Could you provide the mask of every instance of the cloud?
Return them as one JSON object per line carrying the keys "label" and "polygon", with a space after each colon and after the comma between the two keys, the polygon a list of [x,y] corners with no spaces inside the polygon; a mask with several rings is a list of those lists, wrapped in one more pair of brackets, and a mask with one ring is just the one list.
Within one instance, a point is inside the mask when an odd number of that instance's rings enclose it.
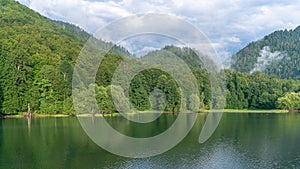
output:
{"label": "cloud", "polygon": [[18,0],[19,2],[27,6],[29,6],[31,2],[31,0]]}
{"label": "cloud", "polygon": [[57,0],[45,0],[41,1],[37,0],[32,0],[29,6],[30,8],[39,12],[44,15],[49,17],[53,19],[61,20],[73,23],[80,26],[91,33],[104,26],[110,22],[116,19],[128,16],[132,14],[121,6],[121,4],[112,1],[106,2],[91,1],[77,0],[63,0],[65,1]]}
{"label": "cloud", "polygon": [[[193,26],[189,23],[176,17],[171,15],[167,15],[157,14],[149,13],[151,14],[133,16],[114,22],[95,34],[94,36],[98,38],[118,44],[121,40],[121,45],[128,49],[130,52],[139,56],[143,49],[156,49],[161,48],[167,45],[188,46],[194,48],[198,50],[202,53],[211,56],[213,56],[215,52],[212,47],[207,38],[202,34]],[[123,43],[125,39],[126,43]]]}
{"label": "cloud", "polygon": [[259,39],[275,30],[282,29],[290,29],[294,28],[300,24],[300,3],[295,0],[288,1],[282,0],[268,0],[264,1],[258,0],[203,0],[198,1],[190,0],[151,0],[147,1],[139,0],[100,1],[94,0],[45,0],[41,1],[37,0],[18,0],[31,8],[51,18],[70,22],[80,26],[89,32],[93,32],[111,22],[130,15],[153,12],[154,13],[162,13],[175,15],[193,24],[209,38],[215,46],[217,51],[225,58],[229,57],[232,53],[236,52],[250,42]]}
{"label": "cloud", "polygon": [[140,35],[131,37],[121,42],[120,45],[126,48],[127,49],[132,53],[139,57],[144,55],[151,51],[158,50],[166,46],[171,45],[177,46],[180,47],[184,46],[184,45],[175,39],[173,39],[169,37],[157,34],[147,34],[143,35]]}

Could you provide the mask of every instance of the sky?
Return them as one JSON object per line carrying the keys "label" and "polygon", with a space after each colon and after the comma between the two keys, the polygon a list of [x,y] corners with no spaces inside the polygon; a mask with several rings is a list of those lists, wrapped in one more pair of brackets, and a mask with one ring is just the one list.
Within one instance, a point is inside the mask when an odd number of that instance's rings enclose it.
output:
{"label": "sky", "polygon": [[69,22],[79,26],[88,32],[93,34],[98,30],[112,22],[128,16],[138,14],[151,13],[170,14],[185,20],[193,25],[207,36],[218,53],[224,59],[228,58],[233,54],[251,42],[260,39],[276,30],[288,29],[293,29],[300,24],[300,1],[296,0],[292,0],[288,1],[284,0],[165,0],[119,0],[115,1],[99,0],[17,0],[21,3],[49,18]]}

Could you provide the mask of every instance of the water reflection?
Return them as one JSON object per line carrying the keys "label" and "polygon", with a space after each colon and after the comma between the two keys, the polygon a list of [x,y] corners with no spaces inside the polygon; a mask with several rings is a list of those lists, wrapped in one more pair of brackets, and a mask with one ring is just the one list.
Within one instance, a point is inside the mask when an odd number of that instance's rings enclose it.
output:
{"label": "water reflection", "polygon": [[[0,168],[113,168],[195,168],[286,168],[300,168],[300,137],[299,133],[300,123],[300,114],[291,115],[277,114],[224,114],[219,126],[216,131],[208,141],[203,144],[198,143],[199,134],[204,124],[205,115],[199,114],[197,121],[190,133],[179,145],[167,152],[158,156],[144,159],[133,159],[118,157],[100,148],[89,139],[82,129],[76,118],[55,118],[11,119],[0,120]],[[146,127],[130,129],[133,125],[123,118],[109,117],[107,118],[118,130],[142,136],[158,133],[155,131],[166,129],[175,118],[171,115],[162,115],[158,122],[153,123]],[[182,128],[191,121],[187,120],[182,124]],[[92,125],[91,116],[88,121]],[[95,125],[98,118],[103,117],[95,117]]]}
{"label": "water reflection", "polygon": [[205,122],[202,130],[201,131],[199,138],[199,143],[201,144],[207,141],[213,134],[218,126],[220,121],[222,117],[223,112],[211,112],[207,114],[205,114]]}
{"label": "water reflection", "polygon": [[31,117],[27,117],[26,120],[27,118],[27,128],[30,129],[31,125]]}

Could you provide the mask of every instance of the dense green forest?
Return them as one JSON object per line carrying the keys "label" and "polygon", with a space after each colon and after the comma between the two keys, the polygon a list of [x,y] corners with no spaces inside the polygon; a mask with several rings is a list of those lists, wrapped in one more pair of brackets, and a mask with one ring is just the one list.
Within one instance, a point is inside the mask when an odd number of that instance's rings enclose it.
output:
{"label": "dense green forest", "polygon": [[232,68],[237,71],[246,72],[251,72],[254,70],[257,63],[264,69],[260,70],[269,75],[275,75],[281,78],[291,78],[299,80],[300,78],[300,26],[292,30],[284,30],[276,31],[266,36],[262,39],[251,43],[241,50],[235,54],[232,58]]}
{"label": "dense green forest", "polygon": [[[72,80],[73,68],[80,51],[90,35],[78,27],[64,22],[50,20],[12,0],[0,0],[0,51],[0,114],[14,114],[20,112],[27,112],[29,103],[33,112],[55,114],[59,113],[74,114],[72,95]],[[178,112],[182,104],[188,111],[209,108],[211,104],[211,85],[209,80],[209,73],[203,68],[198,56],[191,49],[167,46],[162,49],[151,52],[140,59],[162,54],[166,51],[170,52],[182,59],[188,66],[196,78],[199,92],[199,98],[194,93],[190,93],[181,100],[180,89],[177,82],[167,73],[158,69],[146,69],[135,76],[131,82],[129,91],[130,101],[135,109],[142,111],[149,110],[164,110],[170,112]],[[275,76],[268,76],[258,72],[251,74],[225,70],[227,103],[225,108],[238,109],[262,109],[289,108],[284,101],[291,94],[300,92],[300,81],[281,79]],[[120,63],[125,60],[136,62],[133,55],[123,48],[97,39],[99,44],[111,49],[102,62],[96,75],[96,84],[89,86],[95,91],[99,107],[104,113],[115,113],[116,109],[111,98],[111,80],[115,71]],[[122,82],[113,88],[123,94]],[[291,74],[285,74],[289,77],[298,77]],[[166,99],[157,100],[150,98],[154,97]],[[175,71],[181,72],[171,63]],[[250,71],[251,67],[239,71]],[[291,65],[298,64],[292,59]],[[200,107],[195,107],[197,101]],[[161,91],[153,94],[154,90]],[[129,71],[124,67],[124,72]],[[295,31],[288,31],[292,34]],[[239,54],[235,55],[238,59]],[[262,47],[268,44],[263,44]],[[276,48],[270,50],[277,50]]]}
{"label": "dense green forest", "polygon": [[[0,8],[0,50],[0,104],[2,113],[10,114],[27,111],[28,102],[31,106],[32,110],[44,113],[72,113],[71,84],[73,66],[80,51],[89,36],[90,35],[74,25],[51,20],[12,0],[0,0],[1,7]],[[115,47],[111,50],[117,54],[130,55],[124,48]],[[114,44],[98,41],[109,48]]]}
{"label": "dense green forest", "polygon": [[50,20],[36,13],[24,6],[10,0],[1,0],[0,23],[1,27],[0,34],[0,45],[1,49],[0,58],[0,83],[2,91],[2,112],[10,114],[22,111],[26,111],[29,102],[33,110],[39,110],[43,112],[52,112],[69,99],[71,92],[66,86],[70,85],[72,74],[72,64],[75,62],[76,56],[79,52],[81,47],[84,43],[84,40],[72,33],[63,29]]}

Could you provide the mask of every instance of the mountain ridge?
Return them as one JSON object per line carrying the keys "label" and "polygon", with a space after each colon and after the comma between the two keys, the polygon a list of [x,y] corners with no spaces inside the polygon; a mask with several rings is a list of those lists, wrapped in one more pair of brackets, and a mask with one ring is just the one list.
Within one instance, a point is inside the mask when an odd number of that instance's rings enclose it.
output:
{"label": "mountain ridge", "polygon": [[[0,113],[7,114],[12,114],[20,112],[27,112],[29,105],[32,112],[52,114],[59,113],[74,114],[72,92],[72,87],[73,67],[82,48],[90,36],[82,29],[71,24],[51,20],[12,0],[0,0],[0,51]],[[231,72],[225,69],[227,87],[226,91],[227,97],[227,108],[239,108],[243,109],[250,108],[268,108],[266,109],[276,108],[276,100],[284,94],[288,92],[300,91],[299,82],[291,80],[281,80],[272,76],[268,76],[256,72],[250,75],[245,73],[235,72]],[[150,108],[149,96],[161,95],[161,92],[151,94],[152,90],[156,88],[166,93],[167,103],[166,111],[178,111],[180,107],[180,90],[172,77],[165,72],[155,69],[146,70],[135,76],[129,92],[131,91],[131,100],[139,110],[146,110]],[[105,49],[112,49],[105,56],[99,67],[96,77],[96,95],[103,112],[108,113],[116,113],[113,103],[110,99],[111,95],[110,91],[111,81],[115,71],[124,59],[129,59],[129,63],[136,63],[136,58],[132,59],[133,55],[129,53],[126,49],[104,41],[92,39],[98,45],[103,45]],[[175,55],[185,62],[195,76],[199,89],[199,97],[189,93],[185,97],[185,107],[195,109],[195,102],[200,102],[201,108],[208,108],[213,102],[211,96],[211,85],[209,79],[209,73],[204,70],[201,62],[201,58],[189,48],[181,48],[173,46],[167,46],[159,50],[150,52],[149,57],[152,55],[167,53]],[[266,51],[277,55],[276,51],[271,45]],[[173,67],[174,71],[184,74],[171,62],[167,62]],[[155,107],[160,109],[163,104],[157,102]],[[162,58],[158,58],[158,62],[166,62]],[[265,45],[258,49],[258,54],[262,50]],[[139,104],[141,100],[148,102],[148,103]],[[123,72],[130,71],[125,66]],[[118,90],[123,91],[119,85]],[[87,70],[85,75],[90,75]],[[85,85],[90,87],[90,83]]]}
{"label": "mountain ridge", "polygon": [[[255,71],[260,71],[268,75],[275,75],[281,78],[292,78],[298,80],[300,79],[300,25],[294,29],[288,30],[279,30],[272,33],[257,41],[252,42],[232,56],[231,68],[237,71],[251,73]],[[257,68],[261,64],[262,68]]]}

